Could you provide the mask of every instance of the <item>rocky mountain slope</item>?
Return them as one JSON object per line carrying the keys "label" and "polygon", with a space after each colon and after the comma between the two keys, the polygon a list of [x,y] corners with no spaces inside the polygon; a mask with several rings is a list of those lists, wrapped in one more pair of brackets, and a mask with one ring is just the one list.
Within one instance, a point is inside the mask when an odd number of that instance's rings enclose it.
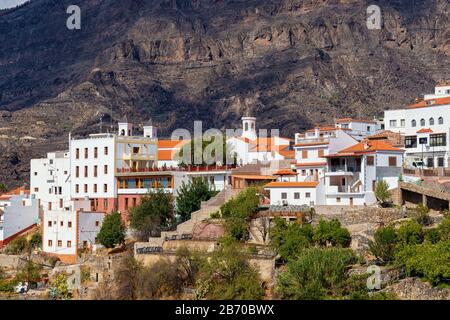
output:
{"label": "rocky mountain slope", "polygon": [[[436,81],[450,78],[450,41],[449,2],[445,0],[390,0],[376,1],[354,0],[130,0],[124,1],[102,0],[34,0],[18,9],[0,12],[0,177],[0,181],[13,186],[26,179],[30,157],[43,156],[46,151],[66,148],[69,131],[76,136],[98,131],[102,119],[103,129],[126,114],[138,124],[151,117],[164,136],[176,128],[191,128],[195,119],[204,120],[204,127],[235,128],[244,112],[249,112],[258,117],[260,128],[278,128],[287,136],[318,123],[330,123],[335,116],[371,117],[381,115],[384,109],[401,107],[412,101],[418,94],[431,91]],[[366,26],[366,7],[374,2],[383,9],[384,25],[382,30],[369,30]],[[66,29],[67,7],[72,4],[80,5],[82,15],[82,30]]]}

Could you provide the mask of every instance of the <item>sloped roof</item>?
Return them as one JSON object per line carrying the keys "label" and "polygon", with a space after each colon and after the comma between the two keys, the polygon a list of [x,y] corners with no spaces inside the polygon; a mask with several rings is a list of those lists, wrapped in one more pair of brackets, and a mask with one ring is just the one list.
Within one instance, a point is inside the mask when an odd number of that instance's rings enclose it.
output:
{"label": "sloped roof", "polygon": [[410,109],[421,108],[437,106],[441,105],[445,105],[450,104],[450,97],[445,97],[441,98],[437,98],[425,100],[422,100],[416,103],[409,106],[407,107]]}
{"label": "sloped roof", "polygon": [[424,128],[419,130],[415,133],[432,133],[433,131],[429,128]]}
{"label": "sloped roof", "polygon": [[313,181],[305,181],[301,182],[273,182],[269,183],[264,186],[266,188],[313,188],[317,187],[318,183],[319,182]]}
{"label": "sloped roof", "polygon": [[355,155],[369,153],[373,153],[379,151],[403,152],[404,150],[393,146],[392,144],[387,141],[383,140],[364,140],[354,145],[340,151],[333,155],[329,155],[324,157],[346,156],[351,155]]}

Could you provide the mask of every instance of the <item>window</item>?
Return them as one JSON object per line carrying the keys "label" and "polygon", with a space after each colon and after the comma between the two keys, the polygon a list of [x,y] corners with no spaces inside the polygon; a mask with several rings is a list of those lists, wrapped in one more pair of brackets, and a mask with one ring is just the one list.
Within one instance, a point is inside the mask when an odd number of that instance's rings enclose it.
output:
{"label": "window", "polygon": [[97,193],[97,184],[94,184],[93,187],[93,192],[96,193]]}
{"label": "window", "polygon": [[133,154],[139,154],[139,149],[141,148],[137,147],[133,147]]}
{"label": "window", "polygon": [[406,136],[405,139],[405,148],[416,148],[417,146],[417,136]]}
{"label": "window", "polygon": [[442,146],[446,146],[446,134],[444,133],[442,134],[430,134],[430,145],[431,147]]}
{"label": "window", "polygon": [[299,198],[300,200],[300,193],[299,192],[295,192],[294,195],[294,199],[298,200]]}
{"label": "window", "polygon": [[373,166],[374,164],[374,156],[367,156],[367,165],[369,166]]}
{"label": "window", "polygon": [[62,240],[58,240],[57,245],[58,247],[62,247]]}
{"label": "window", "polygon": [[389,157],[388,162],[389,162],[389,166],[392,167],[396,167],[397,165],[397,157],[393,156],[395,157]]}
{"label": "window", "polygon": [[95,226],[98,227],[99,227],[99,221],[95,221]]}
{"label": "window", "polygon": [[48,205],[48,210],[52,210],[52,202],[49,202]]}
{"label": "window", "polygon": [[48,240],[48,246],[51,247],[52,245],[52,240]]}
{"label": "window", "polygon": [[137,203],[137,198],[132,198],[132,206],[135,207],[136,207]]}
{"label": "window", "polygon": [[105,193],[108,192],[108,185],[106,184],[104,184],[104,188],[103,188]]}
{"label": "window", "polygon": [[125,209],[128,209],[129,205],[129,199],[127,198],[125,198],[125,204],[124,205]]}
{"label": "window", "polygon": [[306,150],[302,150],[302,157],[303,159],[307,159],[308,157],[308,151]]}
{"label": "window", "polygon": [[59,202],[60,208],[63,208],[63,199],[59,199]]}
{"label": "window", "polygon": [[39,174],[36,172],[34,172],[34,176],[37,176]]}
{"label": "window", "polygon": [[108,166],[106,165],[104,165],[104,174],[108,174]]}
{"label": "window", "polygon": [[48,227],[52,227],[52,221],[48,221]]}
{"label": "window", "polygon": [[302,176],[306,176],[306,171],[304,168],[302,171]]}
{"label": "window", "polygon": [[58,187],[58,194],[60,194],[61,196],[62,192],[62,187]]}
{"label": "window", "polygon": [[103,202],[104,210],[107,210],[108,208],[108,200],[106,199],[105,198]]}
{"label": "window", "polygon": [[306,192],[305,195],[306,198],[310,198],[311,196],[310,192]]}
{"label": "window", "polygon": [[60,221],[60,226],[63,227],[64,225],[63,221]]}
{"label": "window", "polygon": [[443,117],[439,117],[438,120],[438,124],[441,125],[444,123]]}
{"label": "window", "polygon": [[245,127],[244,130],[247,131],[248,131],[248,123],[245,123]]}
{"label": "window", "polygon": [[405,119],[401,119],[400,121],[400,125],[401,127],[405,127]]}
{"label": "window", "polygon": [[84,184],[84,193],[87,193],[88,191],[88,185],[86,184]]}
{"label": "window", "polygon": [[71,228],[72,227],[72,223],[70,220],[68,223],[68,228]]}
{"label": "window", "polygon": [[94,158],[97,158],[98,156],[98,149],[96,146],[94,149]]}
{"label": "window", "polygon": [[34,188],[34,192],[39,192],[39,188],[35,187],[37,188]]}
{"label": "window", "polygon": [[425,126],[425,119],[421,119],[420,122],[420,126],[423,126],[421,127]]}
{"label": "window", "polygon": [[390,120],[390,127],[397,127],[397,120]]}
{"label": "window", "polygon": [[438,162],[437,166],[440,167],[444,167],[444,158],[442,157],[440,157],[436,160],[438,160]]}
{"label": "window", "polygon": [[84,166],[84,177],[88,177],[88,166]]}
{"label": "window", "polygon": [[78,147],[76,150],[76,159],[79,159],[80,157],[80,150]]}
{"label": "window", "polygon": [[75,192],[78,193],[79,193],[79,186],[77,183],[75,186]]}
{"label": "window", "polygon": [[79,166],[76,166],[75,170],[76,168],[75,172],[76,171],[75,175],[78,179],[79,175]]}
{"label": "window", "polygon": [[84,151],[84,158],[87,159],[88,159],[88,148],[85,148]]}
{"label": "window", "polygon": [[283,192],[281,194],[281,199],[287,199],[287,193]]}
{"label": "window", "polygon": [[429,124],[430,126],[434,125],[434,118],[430,118],[429,120]]}
{"label": "window", "polygon": [[108,155],[108,147],[105,146],[104,149],[104,155]]}
{"label": "window", "polygon": [[341,203],[341,198],[339,197],[336,198],[336,203]]}
{"label": "window", "polygon": [[324,157],[324,150],[322,149],[318,151],[318,157]]}
{"label": "window", "polygon": [[66,169],[64,172],[64,175],[67,175],[68,173],[68,171]]}
{"label": "window", "polygon": [[416,120],[412,120],[411,122],[411,126],[414,127],[416,127]]}
{"label": "window", "polygon": [[69,241],[71,240],[67,241],[67,247],[70,248],[71,246],[71,241]]}
{"label": "window", "polygon": [[96,164],[94,167],[94,177],[97,177],[98,173],[98,167]]}
{"label": "window", "polygon": [[371,131],[371,127],[369,126],[367,126],[367,131],[370,132]]}

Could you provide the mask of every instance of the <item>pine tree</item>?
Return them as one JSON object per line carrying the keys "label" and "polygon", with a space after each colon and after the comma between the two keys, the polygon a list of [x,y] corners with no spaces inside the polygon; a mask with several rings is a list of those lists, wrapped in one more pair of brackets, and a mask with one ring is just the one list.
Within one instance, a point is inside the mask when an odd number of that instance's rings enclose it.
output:
{"label": "pine tree", "polygon": [[97,236],[98,240],[101,244],[107,248],[114,248],[115,246],[124,242],[126,232],[124,224],[122,223],[120,214],[117,211],[108,215],[104,218],[102,226],[100,231]]}
{"label": "pine tree", "polygon": [[188,183],[183,183],[178,193],[178,196],[176,202],[176,213],[180,216],[182,221],[186,221],[190,218],[190,214],[200,209],[202,201],[206,201],[213,197],[217,192],[211,189],[208,183],[202,179],[198,178],[194,179]]}

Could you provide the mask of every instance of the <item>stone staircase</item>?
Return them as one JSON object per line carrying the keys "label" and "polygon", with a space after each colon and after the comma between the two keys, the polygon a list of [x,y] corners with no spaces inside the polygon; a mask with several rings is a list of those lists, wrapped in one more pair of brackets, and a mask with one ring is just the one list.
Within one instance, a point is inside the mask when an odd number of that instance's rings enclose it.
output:
{"label": "stone staircase", "polygon": [[162,232],[161,235],[162,239],[170,238],[174,238],[179,239],[184,235],[191,235],[196,225],[201,222],[205,220],[210,218],[211,214],[220,211],[220,207],[238,193],[238,191],[233,189],[229,186],[208,201],[201,203],[201,208],[197,211],[193,212],[190,219],[178,225],[176,231]]}

